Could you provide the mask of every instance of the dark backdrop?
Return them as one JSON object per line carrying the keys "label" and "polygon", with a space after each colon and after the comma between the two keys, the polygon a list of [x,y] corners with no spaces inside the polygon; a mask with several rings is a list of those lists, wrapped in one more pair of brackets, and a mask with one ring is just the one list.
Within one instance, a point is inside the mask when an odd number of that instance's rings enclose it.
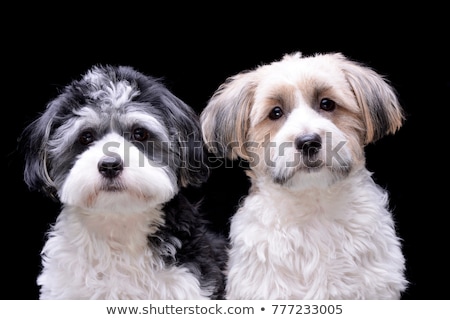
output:
{"label": "dark backdrop", "polygon": [[[194,6],[160,8],[148,3],[145,8],[125,4],[120,7],[99,8],[83,7],[49,8],[25,6],[8,10],[9,22],[2,22],[2,78],[3,140],[6,144],[3,148],[4,173],[1,245],[3,299],[37,299],[36,279],[40,266],[39,252],[43,245],[45,233],[59,211],[59,205],[37,193],[28,191],[23,181],[23,161],[16,151],[16,141],[24,127],[44,109],[48,101],[55,97],[59,89],[97,63],[130,65],[145,73],[163,78],[169,89],[200,113],[214,91],[228,76],[280,58],[287,52],[301,51],[305,54],[320,52],[341,52],[353,59],[363,62],[387,77],[398,92],[408,119],[398,134],[385,138],[366,148],[368,165],[378,183],[389,190],[399,234],[404,240],[404,251],[407,261],[407,277],[412,282],[403,299],[449,299],[448,262],[449,247],[447,222],[449,213],[446,198],[448,189],[447,128],[450,91],[448,55],[445,51],[449,28],[440,17],[443,9],[432,7],[395,9],[381,5],[376,8],[331,8],[324,5],[320,8],[310,9],[279,4],[264,11],[251,6],[246,10],[238,6],[210,8]],[[213,172],[207,185],[198,192],[206,195],[204,206],[211,214],[213,226],[226,233],[228,220],[241,196],[245,195],[248,185],[240,169],[219,169]]]}

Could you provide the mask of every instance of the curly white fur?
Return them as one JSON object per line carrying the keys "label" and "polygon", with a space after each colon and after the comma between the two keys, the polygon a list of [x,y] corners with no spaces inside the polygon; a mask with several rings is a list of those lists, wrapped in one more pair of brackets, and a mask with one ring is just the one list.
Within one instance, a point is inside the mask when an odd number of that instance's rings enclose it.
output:
{"label": "curly white fur", "polygon": [[405,287],[403,272],[404,259],[400,247],[400,241],[396,235],[391,215],[386,209],[388,195],[372,182],[369,172],[361,168],[348,178],[335,184],[329,189],[315,189],[299,193],[287,190],[267,179],[258,179],[252,191],[232,219],[230,234],[232,248],[230,253],[227,292],[228,299],[396,299],[400,297],[400,290]]}
{"label": "curly white fur", "polygon": [[[109,299],[206,299],[212,293],[200,288],[198,278],[185,267],[172,266],[167,267],[160,256],[148,246],[147,235],[154,233],[158,225],[155,220],[163,224],[161,211],[154,209],[152,215],[147,212],[123,215],[117,214],[113,218],[110,213],[92,215],[77,208],[72,207],[62,211],[58,217],[55,225],[49,233],[49,237],[42,251],[43,259],[43,272],[39,275],[38,284],[42,287],[40,299]],[[176,248],[169,245],[165,250],[175,252]]]}

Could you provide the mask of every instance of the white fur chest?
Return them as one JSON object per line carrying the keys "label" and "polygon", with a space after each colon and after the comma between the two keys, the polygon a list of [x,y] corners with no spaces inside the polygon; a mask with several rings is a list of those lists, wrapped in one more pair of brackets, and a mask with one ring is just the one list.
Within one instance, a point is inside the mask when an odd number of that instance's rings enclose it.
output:
{"label": "white fur chest", "polygon": [[[159,255],[148,245],[147,236],[150,232],[154,232],[147,217],[143,215],[131,215],[113,219],[109,217],[98,217],[94,218],[77,214],[69,209],[65,209],[61,214],[49,235],[49,239],[43,250],[43,270],[38,279],[38,283],[41,287],[41,299],[200,299],[206,299],[209,293],[204,291],[200,288],[198,279],[186,268],[174,266],[166,266]],[[167,246],[166,251],[176,250],[173,246]]]}
{"label": "white fur chest", "polygon": [[[383,192],[368,180],[362,180],[347,181],[336,187],[333,192],[316,190],[299,194],[290,193],[280,187],[266,184],[249,195],[241,208],[232,219],[230,234],[231,246],[228,274],[227,299],[397,299],[406,282],[403,277],[404,262],[390,213],[385,208],[385,198]],[[361,189],[361,183],[368,185]]]}

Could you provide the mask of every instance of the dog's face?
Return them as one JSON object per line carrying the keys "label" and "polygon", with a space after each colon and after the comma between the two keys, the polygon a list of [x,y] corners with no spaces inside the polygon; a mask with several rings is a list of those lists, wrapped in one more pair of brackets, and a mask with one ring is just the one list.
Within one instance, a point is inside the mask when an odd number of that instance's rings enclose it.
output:
{"label": "dog's face", "polygon": [[252,170],[250,175],[258,177],[270,177],[274,182],[290,186],[315,183],[328,185],[337,179],[346,176],[352,169],[364,165],[364,146],[389,133],[393,133],[402,125],[403,113],[393,89],[381,76],[369,68],[352,61],[339,54],[322,54],[304,58],[298,52],[271,64],[261,66],[253,70],[240,73],[230,78],[218,88],[201,115],[203,134],[210,151],[220,156],[225,156],[234,159],[239,157],[248,161]]}
{"label": "dog's face", "polygon": [[131,212],[138,211],[161,204],[171,199],[180,187],[199,184],[204,181],[208,173],[204,163],[199,121],[193,110],[170,92],[156,79],[144,75],[129,67],[95,66],[85,74],[82,80],[71,82],[57,98],[50,102],[43,114],[24,131],[24,140],[26,149],[25,180],[30,187],[43,190],[49,194],[56,194],[62,203],[93,210],[104,209]]}

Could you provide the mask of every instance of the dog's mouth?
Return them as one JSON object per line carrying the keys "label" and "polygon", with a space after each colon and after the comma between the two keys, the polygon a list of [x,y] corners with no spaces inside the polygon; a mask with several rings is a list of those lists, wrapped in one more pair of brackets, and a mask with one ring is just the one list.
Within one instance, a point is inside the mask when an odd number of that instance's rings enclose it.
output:
{"label": "dog's mouth", "polygon": [[308,183],[312,183],[311,179],[316,179],[320,180],[322,179],[328,181],[336,181],[341,179],[349,174],[352,168],[350,164],[346,166],[328,166],[322,162],[317,161],[313,163],[315,164],[310,166],[302,165],[298,166],[294,168],[273,172],[273,181],[278,184],[283,185],[287,185],[293,183],[294,180],[296,185],[298,183],[297,178],[304,182],[309,181]]}
{"label": "dog's mouth", "polygon": [[283,185],[289,184],[291,180],[297,180],[296,176],[302,180],[307,181],[311,179],[322,179],[329,180],[330,178],[334,181],[341,179],[349,174],[352,169],[352,162],[340,163],[334,163],[330,164],[326,162],[320,154],[315,153],[308,155],[303,155],[300,161],[292,165],[288,165],[285,163],[280,163],[271,170],[272,177],[274,182]]}
{"label": "dog's mouth", "polygon": [[99,190],[106,192],[120,192],[126,190],[126,188],[124,184],[120,181],[121,180],[116,178],[114,179],[105,179],[103,180]]}
{"label": "dog's mouth", "polygon": [[303,166],[297,166],[297,167],[284,170],[276,170],[278,171],[273,173],[273,181],[278,184],[284,185],[285,184],[292,178],[296,175],[299,174],[310,174],[316,172],[318,172],[325,166],[321,165],[305,166],[301,165]]}

